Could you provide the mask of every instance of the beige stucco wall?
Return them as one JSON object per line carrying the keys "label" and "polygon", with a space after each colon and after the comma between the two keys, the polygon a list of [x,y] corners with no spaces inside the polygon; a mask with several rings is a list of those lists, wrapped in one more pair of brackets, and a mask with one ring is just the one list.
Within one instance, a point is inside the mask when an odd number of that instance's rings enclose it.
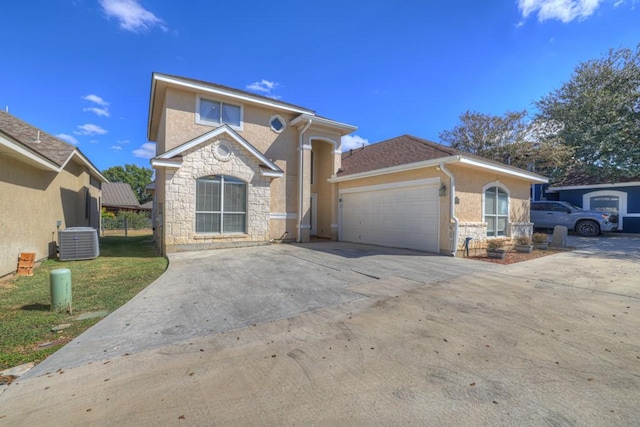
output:
{"label": "beige stucco wall", "polygon": [[[526,230],[529,219],[530,182],[498,173],[456,164],[446,164],[447,169],[454,175],[456,183],[456,192],[459,202],[454,204],[455,214],[460,223],[457,245],[457,249],[462,249],[465,237],[469,236],[474,238],[473,243],[480,244],[486,240],[486,225],[483,221],[482,215],[483,187],[488,184],[499,182],[509,190],[510,227],[514,233],[522,227]],[[454,226],[450,221],[450,193],[451,185],[449,177],[435,166],[431,167],[342,182],[339,183],[339,189],[343,189],[438,177],[447,188],[447,195],[440,198],[440,250],[444,253],[451,250],[452,238]]]}
{"label": "beige stucco wall", "polygon": [[[51,243],[58,241],[56,221],[61,220],[61,229],[78,226],[91,226],[99,229],[99,203],[101,196],[100,188],[92,186],[87,168],[71,160],[60,173],[50,172],[34,168],[15,159],[1,155],[0,160],[0,204],[2,211],[0,218],[0,277],[16,271],[18,257],[21,252],[35,252],[38,260],[44,259],[54,252]],[[91,200],[91,210],[89,218],[85,218],[86,206],[86,193],[89,189]]]}
{"label": "beige stucco wall", "polygon": [[[264,106],[245,103],[242,107],[242,129],[235,129],[237,133],[276,164],[285,173],[283,177],[272,178],[268,184],[269,192],[268,202],[267,209],[272,215],[267,227],[269,239],[299,239],[299,231],[299,162],[300,128],[290,126],[290,122],[297,114],[274,110]],[[165,108],[160,123],[158,134],[158,154],[170,150],[215,129],[214,127],[196,123],[196,104],[198,93],[168,87],[165,98]],[[334,165],[340,161],[340,155],[334,152],[340,140],[340,133],[314,125],[309,128],[304,136],[303,145],[310,146],[315,138],[321,138],[326,149],[321,148],[321,156],[331,156],[329,161],[316,156],[316,160],[323,164],[323,177],[325,181],[337,170]],[[171,228],[171,236],[175,234],[173,229],[176,220],[187,221],[186,217],[168,217],[170,208],[169,201],[169,186],[165,192],[157,184],[156,193],[157,203],[164,206],[164,216],[161,229],[156,231],[157,236]],[[319,207],[318,218],[322,224],[323,235],[331,238],[331,224],[337,223],[337,200],[332,203],[324,202]],[[310,151],[306,149],[302,152],[304,161],[303,188],[303,223],[305,227],[309,220],[310,174]],[[269,123],[273,114],[277,114],[287,122],[287,126],[280,134],[271,130]],[[204,95],[204,97],[238,105],[238,101],[218,96]],[[327,183],[329,190],[323,188],[322,195],[333,194],[336,198],[335,186]],[[159,170],[157,183],[170,182],[170,178],[161,174]],[[162,241],[176,245],[174,237],[167,235]],[[213,167],[212,173],[221,174],[223,170]],[[302,236],[308,239],[308,230]],[[325,141],[334,141],[333,145]],[[234,148],[239,146],[234,142]]]}

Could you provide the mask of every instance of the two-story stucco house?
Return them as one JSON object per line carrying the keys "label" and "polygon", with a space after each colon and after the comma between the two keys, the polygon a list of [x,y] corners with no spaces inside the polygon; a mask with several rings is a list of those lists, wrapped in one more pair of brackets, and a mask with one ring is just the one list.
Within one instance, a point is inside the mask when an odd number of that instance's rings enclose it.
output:
{"label": "two-story stucco house", "polygon": [[318,116],[312,110],[228,87],[182,77],[153,73],[152,80],[148,127],[148,139],[157,143],[156,156],[150,161],[156,172],[154,217],[155,237],[163,253],[258,243],[281,239],[308,242],[311,235],[336,239],[338,234],[338,207],[337,186],[328,180],[337,173],[341,160],[341,137],[353,131],[356,127]]}
{"label": "two-story stucco house", "polygon": [[156,172],[154,217],[156,238],[164,252],[260,243],[283,239],[307,242],[311,235],[345,241],[415,249],[454,256],[470,236],[476,246],[493,237],[511,237],[531,233],[532,225],[529,220],[530,184],[548,182],[543,176],[464,153],[420,138],[405,135],[341,154],[341,137],[353,131],[356,127],[317,116],[312,110],[220,85],[169,75],[153,74],[148,129],[150,140],[157,142],[157,156],[151,160]]}

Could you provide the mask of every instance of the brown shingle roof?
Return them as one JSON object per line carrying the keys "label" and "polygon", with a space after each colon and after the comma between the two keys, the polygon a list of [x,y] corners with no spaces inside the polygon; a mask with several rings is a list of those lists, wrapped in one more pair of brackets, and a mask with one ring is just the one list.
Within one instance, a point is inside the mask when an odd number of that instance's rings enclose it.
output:
{"label": "brown shingle roof", "polygon": [[140,205],[130,185],[126,183],[115,182],[113,183],[105,183],[102,187],[102,205],[112,207],[140,208]]}
{"label": "brown shingle roof", "polygon": [[[5,112],[0,111],[0,132],[7,135],[41,156],[59,166],[63,165],[76,148],[72,145],[65,142]],[[38,137],[38,132],[40,132],[39,143],[35,142]]]}
{"label": "brown shingle roof", "polygon": [[424,139],[409,135],[404,135],[342,153],[342,170],[337,176],[342,176],[365,172],[390,167],[413,163],[461,154],[458,150],[435,143]]}

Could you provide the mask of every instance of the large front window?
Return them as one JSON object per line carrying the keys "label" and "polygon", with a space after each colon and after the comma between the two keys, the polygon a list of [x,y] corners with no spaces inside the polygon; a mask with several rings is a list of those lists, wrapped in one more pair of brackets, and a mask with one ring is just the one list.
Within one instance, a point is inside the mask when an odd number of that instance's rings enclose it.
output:
{"label": "large front window", "polygon": [[197,109],[197,123],[216,126],[222,124],[227,124],[238,129],[242,127],[242,109],[240,106],[204,98],[198,96]]}
{"label": "large front window", "polygon": [[507,228],[509,208],[508,205],[508,196],[507,192],[498,186],[494,186],[485,190],[484,197],[484,220],[487,224],[487,236],[490,237],[505,236]]}
{"label": "large front window", "polygon": [[244,233],[246,229],[246,215],[247,197],[246,182],[227,176],[209,176],[197,180],[196,197],[196,233]]}

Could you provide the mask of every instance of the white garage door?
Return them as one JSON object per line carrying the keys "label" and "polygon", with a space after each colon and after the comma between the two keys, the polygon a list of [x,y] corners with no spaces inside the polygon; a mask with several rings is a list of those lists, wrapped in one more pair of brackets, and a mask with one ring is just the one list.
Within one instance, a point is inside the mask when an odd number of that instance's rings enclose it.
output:
{"label": "white garage door", "polygon": [[341,224],[341,237],[343,241],[422,250],[439,253],[439,210],[438,183],[431,180],[422,180],[395,184],[365,187],[344,190],[340,192]]}

